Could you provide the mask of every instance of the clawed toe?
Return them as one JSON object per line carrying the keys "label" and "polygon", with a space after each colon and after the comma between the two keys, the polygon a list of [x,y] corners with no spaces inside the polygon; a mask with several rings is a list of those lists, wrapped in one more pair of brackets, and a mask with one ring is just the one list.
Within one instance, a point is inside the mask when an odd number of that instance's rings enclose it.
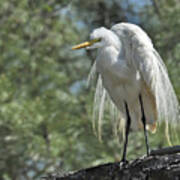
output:
{"label": "clawed toe", "polygon": [[121,167],[122,166],[126,166],[125,165],[129,164],[129,161],[122,159],[120,162]]}

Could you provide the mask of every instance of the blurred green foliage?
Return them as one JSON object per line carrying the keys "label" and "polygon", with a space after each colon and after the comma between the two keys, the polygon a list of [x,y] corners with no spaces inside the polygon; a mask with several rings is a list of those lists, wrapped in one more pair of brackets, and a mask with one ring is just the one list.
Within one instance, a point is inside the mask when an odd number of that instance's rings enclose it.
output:
{"label": "blurred green foliage", "polygon": [[[180,26],[180,4],[176,0],[161,1],[153,1],[141,4],[143,1],[134,2],[122,0],[117,1],[101,0],[86,1],[78,0],[73,1],[67,0],[49,0],[45,1],[41,0],[14,0],[10,1],[0,0],[0,22],[1,26],[0,35],[0,104],[0,179],[7,180],[39,179],[42,175],[52,171],[64,171],[77,169],[111,161],[115,161],[120,160],[122,146],[118,144],[113,137],[110,122],[107,114],[104,124],[103,142],[99,143],[92,130],[91,123],[91,118],[94,87],[91,91],[85,84],[94,55],[94,53],[82,51],[74,52],[71,51],[71,46],[88,38],[88,33],[94,28],[100,26],[110,27],[114,24],[121,21],[127,21],[136,23],[142,26],[150,35],[156,47],[167,64],[170,75],[179,99],[180,99],[180,50],[179,32]],[[145,153],[143,132],[132,132],[129,138],[128,158],[132,159]],[[164,126],[161,126],[156,134],[150,135],[150,143],[152,148],[166,146],[168,141],[165,141]],[[176,145],[179,141],[174,137]]]}

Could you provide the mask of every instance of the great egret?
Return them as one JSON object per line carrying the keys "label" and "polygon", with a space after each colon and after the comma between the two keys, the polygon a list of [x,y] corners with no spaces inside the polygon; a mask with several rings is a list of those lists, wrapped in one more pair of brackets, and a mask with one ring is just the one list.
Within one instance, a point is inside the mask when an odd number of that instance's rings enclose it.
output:
{"label": "great egret", "polygon": [[126,124],[125,137],[122,161],[126,161],[126,152],[128,141],[128,136],[132,118],[134,126],[132,127],[136,128],[143,125],[147,154],[149,156],[149,147],[146,129],[154,132],[156,128],[157,120],[163,120],[169,123],[173,123],[177,122],[179,114],[179,108],[177,99],[168,76],[167,70],[161,58],[155,49],[149,37],[139,26],[128,23],[120,23],[113,26],[110,30],[103,27],[96,29],[91,33],[90,38],[91,40],[73,47],[73,50],[82,48],[93,49],[98,48],[97,57],[95,63],[96,69],[99,74],[99,85],[102,82],[104,88],[104,95],[101,95],[101,106],[104,102],[106,91],[115,105],[121,113],[121,118],[127,118]]}

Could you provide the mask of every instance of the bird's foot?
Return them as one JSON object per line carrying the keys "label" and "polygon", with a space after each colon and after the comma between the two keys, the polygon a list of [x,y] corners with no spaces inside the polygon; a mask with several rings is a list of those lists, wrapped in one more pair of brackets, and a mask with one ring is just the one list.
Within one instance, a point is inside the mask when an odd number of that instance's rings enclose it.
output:
{"label": "bird's foot", "polygon": [[120,162],[120,166],[123,167],[124,167],[129,164],[129,161],[125,160],[127,159],[122,159]]}

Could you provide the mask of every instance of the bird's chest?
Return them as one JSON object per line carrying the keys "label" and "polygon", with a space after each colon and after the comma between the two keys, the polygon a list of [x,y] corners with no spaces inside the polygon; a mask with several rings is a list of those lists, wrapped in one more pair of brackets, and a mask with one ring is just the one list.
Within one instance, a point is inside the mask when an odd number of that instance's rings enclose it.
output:
{"label": "bird's chest", "polygon": [[122,76],[118,76],[123,73],[124,75],[128,73],[127,71],[128,69],[125,61],[120,59],[118,56],[119,55],[117,51],[115,49],[111,48],[105,48],[104,50],[100,51],[99,55],[96,62],[96,67],[97,71],[101,74],[102,77],[108,81],[110,80],[113,83],[120,83],[118,82],[123,81],[123,76],[121,77]]}
{"label": "bird's chest", "polygon": [[116,62],[109,61],[106,59],[105,59],[98,63],[100,63],[101,64],[97,64],[97,68],[102,77],[103,83],[104,86],[115,103],[117,106],[119,101],[122,101],[122,99],[127,100],[125,101],[131,102],[135,100],[140,92],[141,85],[139,72],[135,71],[134,70],[129,68],[125,62],[121,62],[120,60]]}
{"label": "bird's chest", "polygon": [[116,104],[123,99],[130,103],[134,101],[138,96],[140,92],[141,88],[141,82],[135,78],[138,75],[134,74],[134,77],[128,77],[128,79],[122,78],[115,74],[103,73],[102,75],[103,85]]}
{"label": "bird's chest", "polygon": [[114,102],[117,102],[123,99],[125,100],[132,101],[136,98],[140,92],[141,86],[141,80],[139,72],[134,69],[130,64],[127,64],[128,60],[127,59],[123,59],[123,53],[121,56],[121,52],[118,52],[114,49],[109,48],[102,51],[100,52],[97,61],[96,67],[98,72],[101,74],[103,82],[104,87],[105,87],[109,94],[112,98]]}
{"label": "bird's chest", "polygon": [[106,86],[116,87],[117,86],[129,85],[133,83],[136,78],[136,72],[127,65],[126,60],[121,59],[117,57],[117,59],[113,58],[112,58],[107,55],[97,61],[96,66],[97,70],[101,75]]}

